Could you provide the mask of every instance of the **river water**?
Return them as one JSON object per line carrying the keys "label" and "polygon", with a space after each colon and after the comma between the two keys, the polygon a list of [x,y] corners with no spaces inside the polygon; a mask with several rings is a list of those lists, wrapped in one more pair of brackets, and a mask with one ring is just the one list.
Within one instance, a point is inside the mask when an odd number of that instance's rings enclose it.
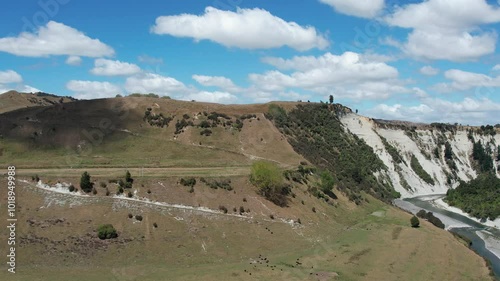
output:
{"label": "river water", "polygon": [[448,231],[459,234],[466,237],[472,241],[471,248],[484,258],[489,261],[495,274],[497,279],[500,280],[500,230],[493,227],[490,227],[477,222],[465,216],[443,209],[439,205],[434,203],[434,201],[443,198],[445,195],[434,195],[430,196],[421,196],[412,198],[400,199],[394,200],[394,204],[403,209],[415,213],[422,209],[432,212],[444,223]]}

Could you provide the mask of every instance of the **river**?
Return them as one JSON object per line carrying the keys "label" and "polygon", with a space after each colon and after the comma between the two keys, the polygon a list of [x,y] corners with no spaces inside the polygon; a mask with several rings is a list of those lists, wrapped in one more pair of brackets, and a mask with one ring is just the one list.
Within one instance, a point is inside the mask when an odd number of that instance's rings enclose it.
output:
{"label": "river", "polygon": [[484,225],[465,216],[444,209],[434,202],[444,197],[444,195],[432,195],[430,196],[420,196],[412,198],[400,199],[394,200],[394,204],[405,210],[415,213],[422,209],[432,212],[444,223],[448,231],[459,234],[466,237],[472,241],[471,248],[484,258],[490,262],[492,269],[498,280],[500,280],[500,230],[496,228]]}

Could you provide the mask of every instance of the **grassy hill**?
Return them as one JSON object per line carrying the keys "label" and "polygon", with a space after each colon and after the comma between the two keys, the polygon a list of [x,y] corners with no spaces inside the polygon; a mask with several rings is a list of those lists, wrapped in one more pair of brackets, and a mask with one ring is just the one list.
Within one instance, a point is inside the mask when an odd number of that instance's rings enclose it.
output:
{"label": "grassy hill", "polygon": [[46,106],[59,103],[65,103],[75,101],[75,99],[70,97],[61,97],[44,93],[20,93],[16,91],[9,91],[0,95],[0,113],[11,111],[22,108],[41,106]]}
{"label": "grassy hill", "polygon": [[[128,97],[75,102],[15,110],[0,114],[0,162],[1,166],[16,165],[18,177],[17,185],[18,219],[17,239],[18,273],[12,277],[1,271],[0,279],[27,280],[333,280],[492,280],[483,260],[452,235],[423,221],[421,228],[411,228],[409,221],[411,216],[377,199],[372,189],[363,187],[356,190],[357,205],[351,198],[354,182],[341,186],[342,180],[350,177],[347,169],[331,162],[342,149],[350,149],[350,158],[359,142],[354,137],[343,147],[323,148],[335,155],[316,162],[307,152],[312,150],[314,142],[300,142],[317,128],[302,124],[303,130],[294,127],[292,133],[284,133],[284,123],[275,127],[276,119],[268,120],[270,104],[246,105],[223,105],[154,98]],[[280,207],[265,199],[250,181],[251,164],[262,160],[275,164],[289,175],[284,182],[290,190],[287,207]],[[80,175],[88,170],[95,188],[95,194],[70,193],[67,187],[54,187],[59,182],[79,186]],[[316,188],[321,185],[320,169],[330,170],[335,176],[334,199],[328,195],[317,196]],[[107,240],[97,238],[97,226],[109,223],[117,229],[118,238]],[[124,180],[126,169],[132,173],[133,186],[120,195],[119,179]],[[289,112],[295,123],[297,103],[272,103]],[[36,175],[52,188],[44,188],[32,180]],[[181,184],[192,177],[197,181],[192,187]],[[0,205],[5,206],[7,197],[1,196]],[[0,216],[7,217],[6,208],[1,208]],[[6,252],[7,243],[1,243],[0,250]],[[3,238],[8,234],[3,227],[0,233]],[[337,133],[329,130],[323,137]],[[2,187],[6,185],[6,178],[1,178]],[[299,149],[299,143],[305,143],[305,149]],[[361,182],[365,187],[371,182]]]}

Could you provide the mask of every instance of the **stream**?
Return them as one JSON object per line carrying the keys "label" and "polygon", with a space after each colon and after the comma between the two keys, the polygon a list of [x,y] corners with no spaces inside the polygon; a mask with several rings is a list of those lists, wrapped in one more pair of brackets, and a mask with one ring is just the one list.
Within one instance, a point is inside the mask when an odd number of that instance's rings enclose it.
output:
{"label": "stream", "polygon": [[484,225],[467,217],[445,209],[433,202],[442,198],[446,195],[431,195],[429,196],[420,196],[412,198],[400,199],[393,200],[395,205],[405,210],[415,213],[422,209],[432,212],[444,223],[448,231],[459,234],[466,237],[472,241],[471,248],[478,254],[490,262],[493,271],[497,279],[500,280],[500,230],[496,228]]}

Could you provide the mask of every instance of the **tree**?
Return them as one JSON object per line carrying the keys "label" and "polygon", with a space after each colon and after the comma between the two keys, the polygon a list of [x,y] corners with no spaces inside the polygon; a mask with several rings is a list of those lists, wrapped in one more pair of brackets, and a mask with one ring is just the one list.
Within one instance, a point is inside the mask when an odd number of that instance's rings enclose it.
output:
{"label": "tree", "polygon": [[110,239],[118,237],[117,231],[116,230],[113,226],[112,224],[103,224],[105,225],[100,225],[98,228],[98,237],[103,240],[108,239]]}
{"label": "tree", "polygon": [[284,177],[282,173],[277,165],[269,162],[262,161],[258,161],[252,164],[251,171],[250,180],[253,184],[259,188],[259,193],[267,199],[277,205],[282,207],[286,206],[288,202],[287,195],[289,195],[291,191],[289,186],[284,184]]}
{"label": "tree", "polygon": [[329,99],[330,104],[333,104],[334,100],[334,98],[332,94],[331,96],[330,94]]}
{"label": "tree", "polygon": [[132,178],[130,173],[127,169],[125,177],[125,182],[129,183],[133,183],[133,178]]}
{"label": "tree", "polygon": [[445,145],[445,151],[444,156],[445,154],[445,159],[451,160],[453,155],[452,148],[449,142],[446,142]]}
{"label": "tree", "polygon": [[419,219],[415,216],[414,216],[410,219],[411,225],[411,226],[415,228],[418,227],[419,227]]}
{"label": "tree", "polygon": [[80,186],[83,191],[87,193],[91,192],[93,188],[93,184],[90,180],[90,176],[86,171],[82,174],[80,182]]}
{"label": "tree", "polygon": [[323,192],[331,191],[333,189],[334,185],[334,179],[332,175],[327,171],[323,171],[320,176],[321,180],[321,187]]}

